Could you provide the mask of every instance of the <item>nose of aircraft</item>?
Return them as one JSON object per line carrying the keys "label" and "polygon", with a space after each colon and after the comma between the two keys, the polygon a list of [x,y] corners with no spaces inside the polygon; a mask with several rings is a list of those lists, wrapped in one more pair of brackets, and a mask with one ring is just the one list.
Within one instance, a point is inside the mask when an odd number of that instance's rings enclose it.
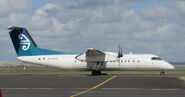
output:
{"label": "nose of aircraft", "polygon": [[175,67],[174,66],[170,64],[172,66],[169,66],[169,69],[175,69]]}
{"label": "nose of aircraft", "polygon": [[171,64],[167,62],[165,62],[166,64],[165,68],[171,70],[176,68]]}

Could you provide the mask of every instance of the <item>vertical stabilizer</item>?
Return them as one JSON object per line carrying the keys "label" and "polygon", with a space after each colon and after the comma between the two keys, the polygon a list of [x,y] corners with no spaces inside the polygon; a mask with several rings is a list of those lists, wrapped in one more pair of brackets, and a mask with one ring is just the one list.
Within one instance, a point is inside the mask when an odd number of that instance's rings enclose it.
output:
{"label": "vertical stabilizer", "polygon": [[37,46],[31,37],[26,29],[27,28],[15,27],[11,27],[7,29],[11,30],[9,33],[15,49],[18,56],[27,56],[37,53]]}
{"label": "vertical stabilizer", "polygon": [[14,46],[15,50],[17,54],[17,56],[30,56],[45,55],[59,55],[63,54],[61,55],[68,54],[74,54],[72,53],[61,52],[50,50],[39,48],[37,46],[33,39],[31,37],[26,29],[27,28],[21,27],[11,27],[7,29],[12,30],[9,33]]}

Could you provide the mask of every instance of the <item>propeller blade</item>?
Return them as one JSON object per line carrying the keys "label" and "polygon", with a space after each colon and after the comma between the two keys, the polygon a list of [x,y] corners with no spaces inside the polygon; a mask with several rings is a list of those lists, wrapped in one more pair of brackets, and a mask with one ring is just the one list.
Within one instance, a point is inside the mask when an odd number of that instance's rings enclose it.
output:
{"label": "propeller blade", "polygon": [[119,44],[118,56],[118,58],[122,57],[123,55],[122,48]]}

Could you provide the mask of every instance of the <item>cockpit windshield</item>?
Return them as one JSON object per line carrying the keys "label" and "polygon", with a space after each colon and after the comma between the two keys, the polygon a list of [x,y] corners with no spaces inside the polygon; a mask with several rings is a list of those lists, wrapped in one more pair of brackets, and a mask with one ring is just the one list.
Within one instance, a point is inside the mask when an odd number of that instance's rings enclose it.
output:
{"label": "cockpit windshield", "polygon": [[163,60],[161,58],[157,57],[152,57],[151,60]]}

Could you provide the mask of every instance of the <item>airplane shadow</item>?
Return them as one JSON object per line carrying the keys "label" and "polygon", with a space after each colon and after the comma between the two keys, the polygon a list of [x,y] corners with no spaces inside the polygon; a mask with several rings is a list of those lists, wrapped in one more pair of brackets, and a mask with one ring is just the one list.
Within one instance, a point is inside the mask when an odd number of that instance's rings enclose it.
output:
{"label": "airplane shadow", "polygon": [[86,74],[89,76],[97,76],[108,75],[108,73],[100,73],[102,74],[98,75]]}

